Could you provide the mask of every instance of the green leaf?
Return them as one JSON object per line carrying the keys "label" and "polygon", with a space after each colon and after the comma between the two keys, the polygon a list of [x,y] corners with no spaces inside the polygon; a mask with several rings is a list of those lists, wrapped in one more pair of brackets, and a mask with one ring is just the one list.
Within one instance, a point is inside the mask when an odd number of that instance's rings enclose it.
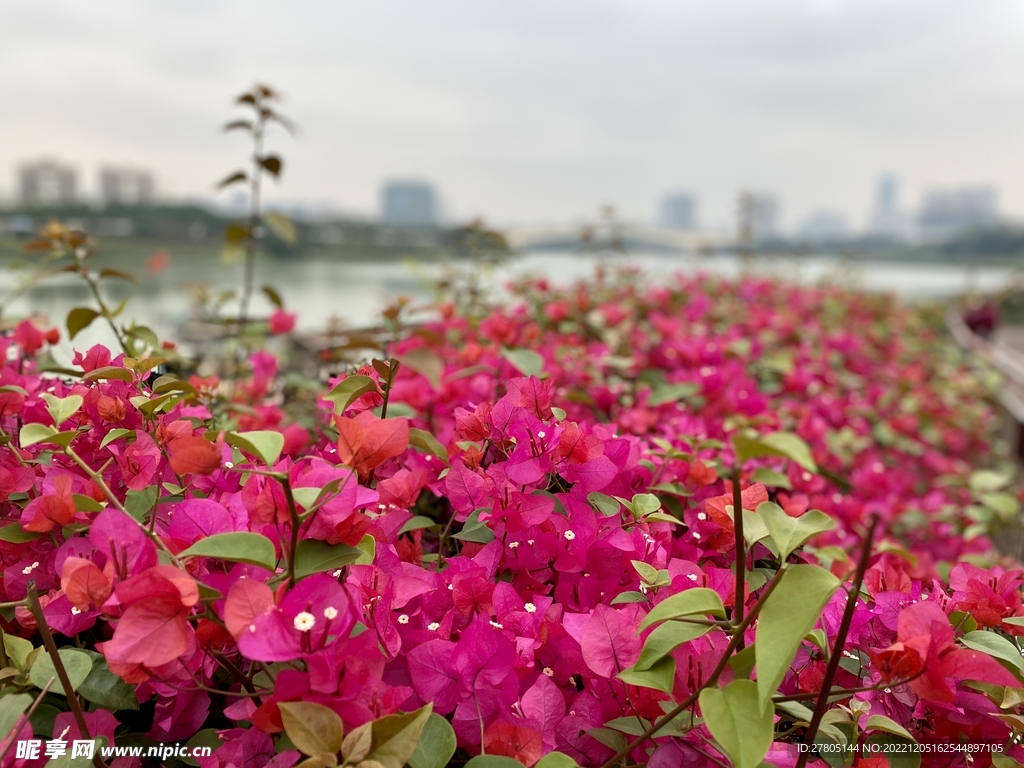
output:
{"label": "green leaf", "polygon": [[82,380],[89,381],[94,381],[104,379],[113,379],[123,381],[131,384],[134,380],[132,373],[125,368],[114,366],[105,366],[85,373]]}
{"label": "green leaf", "polygon": [[100,448],[106,447],[111,442],[129,435],[133,434],[133,430],[118,428],[109,431],[103,438],[100,444]]}
{"label": "green leaf", "polygon": [[610,605],[644,602],[648,599],[646,595],[638,591],[626,591],[618,595],[611,601]]}
{"label": "green leaf", "polygon": [[818,468],[812,456],[809,446],[799,437],[791,433],[778,432],[758,437],[752,437],[740,434],[733,435],[732,442],[738,461],[744,462],[750,459],[771,456],[778,456],[790,459],[808,471],[818,473]]}
{"label": "green leaf", "polygon": [[76,395],[70,395],[63,398],[59,398],[49,393],[44,393],[40,396],[47,404],[47,408],[54,421],[54,425],[59,428],[62,424],[73,416],[83,404],[83,400],[82,396]]}
{"label": "green leaf", "polygon": [[1019,500],[1012,494],[1005,492],[993,492],[981,494],[980,501],[986,506],[994,511],[1000,516],[1007,519],[1013,519],[1020,510],[1021,505]]}
{"label": "green leaf", "polygon": [[78,333],[90,325],[100,314],[96,310],[86,307],[77,307],[70,310],[67,316],[66,324],[69,336],[69,340],[73,340]]}
{"label": "green leaf", "polygon": [[835,576],[821,568],[809,565],[795,565],[788,568],[762,608],[755,633],[755,654],[758,673],[757,688],[760,702],[764,706],[775,692],[793,661],[801,643],[820,617],[823,609],[841,583]]}
{"label": "green leaf", "polygon": [[22,715],[32,703],[33,699],[30,695],[23,693],[9,694],[0,698],[0,740],[6,739],[20,719]]}
{"label": "green leaf", "polygon": [[22,449],[38,443],[49,442],[53,442],[52,438],[59,433],[55,428],[39,423],[28,423],[23,426],[19,434],[19,441]]}
{"label": "green leaf", "polygon": [[635,669],[641,671],[648,669],[681,645],[702,636],[711,630],[712,626],[676,621],[667,621],[654,629],[646,639],[641,653],[634,665]]}
{"label": "green leaf", "polygon": [[532,350],[524,349],[512,349],[502,348],[501,355],[505,359],[521,372],[525,377],[535,376],[539,377],[543,371],[544,359],[540,354]]}
{"label": "green leaf", "polygon": [[425,728],[432,710],[432,704],[428,704],[413,712],[388,716],[372,721],[371,730],[373,739],[371,749],[365,759],[369,761],[376,761],[386,768],[402,768],[414,753],[421,734]]}
{"label": "green leaf", "polygon": [[360,553],[353,564],[362,565],[371,564],[374,562],[376,549],[376,539],[370,534],[364,534],[359,543],[356,547]]}
{"label": "green leaf", "polygon": [[99,273],[99,278],[106,278],[110,277],[125,280],[131,282],[136,282],[135,277],[130,273],[114,268],[102,268]]}
{"label": "green leaf", "polygon": [[588,502],[598,511],[608,517],[618,514],[621,508],[620,502],[616,499],[610,496],[597,492],[591,492],[587,497]]}
{"label": "green leaf", "polygon": [[638,516],[643,516],[652,514],[660,510],[662,506],[661,502],[656,495],[649,493],[636,494],[632,497],[631,504],[634,511]]}
{"label": "green leaf", "polygon": [[399,531],[399,535],[416,530],[428,528],[439,525],[437,521],[425,516],[415,516],[406,522]]}
{"label": "green leaf", "polygon": [[438,440],[429,432],[416,428],[409,428],[409,444],[413,447],[423,452],[434,456],[438,458],[447,466],[449,461],[447,452]]}
{"label": "green leaf", "polygon": [[[464,524],[462,530],[454,535],[453,538],[463,541],[474,543],[486,544],[494,540],[495,537],[493,531],[484,523],[479,522],[479,515],[482,510],[478,509],[471,512]],[[482,511],[488,511],[485,507]]]}
{"label": "green leaf", "polygon": [[396,357],[401,366],[405,366],[425,377],[435,391],[440,391],[444,368],[444,363],[441,357],[434,351],[424,347],[406,353]]}
{"label": "green leaf", "polygon": [[103,510],[105,506],[91,497],[76,493],[72,495],[76,511],[83,512],[99,512]]}
{"label": "green leaf", "polygon": [[653,584],[657,582],[658,578],[658,569],[642,561],[632,560],[631,562],[634,568],[643,580],[648,584]]}
{"label": "green leaf", "polygon": [[621,671],[617,677],[627,684],[661,691],[669,694],[673,692],[676,667],[675,659],[670,656],[665,656],[646,670],[638,670],[633,665]]}
{"label": "green leaf", "polygon": [[114,712],[121,710],[138,710],[140,705],[134,689],[119,676],[111,672],[103,655],[90,651],[84,651],[92,660],[92,667],[88,675],[78,688],[79,695],[98,707]]}
{"label": "green leaf", "polygon": [[298,234],[295,224],[288,218],[281,214],[273,212],[268,212],[263,214],[263,223],[281,240],[288,245],[294,247],[298,241]]}
{"label": "green leaf", "polygon": [[132,516],[138,520],[142,520],[153,508],[156,503],[159,496],[159,488],[154,485],[137,491],[133,490],[127,491],[125,501],[125,508]]}
{"label": "green leaf", "polygon": [[456,750],[456,738],[453,728],[445,718],[435,713],[431,713],[423,729],[413,753],[407,761],[412,768],[445,768]]}
{"label": "green leaf", "polygon": [[561,422],[565,420],[567,416],[566,410],[555,407],[551,407],[552,413],[556,420],[556,421]]}
{"label": "green leaf", "polygon": [[40,538],[40,533],[24,531],[19,523],[15,522],[0,527],[0,540],[12,543],[25,543]]}
{"label": "green leaf", "polygon": [[296,553],[295,572],[297,579],[317,573],[333,571],[355,562],[362,554],[360,549],[342,544],[332,545],[320,540],[304,539],[299,542]]}
{"label": "green leaf", "polygon": [[760,467],[754,473],[751,479],[755,482],[760,482],[769,487],[776,487],[788,489],[792,489],[792,485],[787,475],[764,467]]}
{"label": "green leaf", "polygon": [[334,403],[334,414],[340,414],[347,410],[355,400],[368,393],[379,391],[376,382],[368,376],[360,375],[352,375],[340,382],[325,395],[324,399]]}
{"label": "green leaf", "polygon": [[705,588],[694,588],[671,596],[654,607],[641,623],[638,631],[642,631],[656,623],[685,616],[712,614],[721,618],[725,618],[725,609],[720,596],[713,590]]}
{"label": "green leaf", "polygon": [[295,701],[278,703],[285,732],[296,748],[305,754],[313,756],[324,753],[335,754],[340,751],[343,737],[343,725],[340,717],[329,707],[312,702]]}
{"label": "green leaf", "polygon": [[656,406],[672,402],[672,403],[681,401],[693,396],[700,391],[700,386],[687,382],[683,383],[669,384],[656,387],[647,402],[649,406]]}
{"label": "green leaf", "polygon": [[19,670],[24,671],[26,667],[26,661],[28,656],[34,649],[33,644],[29,641],[16,636],[5,633],[3,635],[4,648],[8,657],[15,665]]}
{"label": "green leaf", "polygon": [[[92,668],[93,660],[84,652],[71,648],[61,648],[58,652],[61,661],[66,671],[72,690],[77,690],[88,676]],[[57,673],[52,660],[48,654],[43,654],[37,658],[33,664],[29,673],[29,680],[41,690],[53,678],[57,678]],[[51,686],[51,691],[64,695],[64,691],[58,682]]]}
{"label": "green leaf", "polygon": [[342,741],[341,751],[346,764],[360,764],[369,752],[372,746],[372,724],[368,722],[351,730]]}
{"label": "green leaf", "polygon": [[1007,662],[1021,673],[1024,673],[1024,660],[1016,646],[1004,637],[993,632],[983,631],[971,631],[959,639],[968,648],[981,652],[1000,660]]}
{"label": "green leaf", "polygon": [[272,304],[279,309],[283,309],[284,303],[278,291],[270,285],[261,285],[261,290]]}
{"label": "green leaf", "polygon": [[706,725],[714,738],[730,758],[735,768],[757,768],[771,747],[773,736],[773,708],[763,706],[759,700],[757,684],[748,680],[735,680],[724,688],[706,688],[700,692],[699,705]]}
{"label": "green leaf", "polygon": [[916,742],[916,739],[902,726],[893,720],[883,715],[873,715],[868,718],[865,730],[872,731],[870,730],[882,731],[899,736],[909,741]]}
{"label": "green leaf", "polygon": [[261,430],[242,433],[228,432],[225,437],[225,442],[245,452],[255,455],[268,467],[273,467],[279,458],[284,446],[284,436],[279,432],[268,430]]}
{"label": "green leaf", "polygon": [[969,481],[969,486],[972,492],[978,494],[997,491],[1005,488],[1012,481],[1012,473],[1007,471],[980,470],[971,474]]}
{"label": "green leaf", "polygon": [[274,571],[277,560],[273,542],[262,534],[240,531],[212,535],[200,540],[179,554],[180,558],[200,556],[217,558],[234,562],[245,562]]}
{"label": "green leaf", "polygon": [[523,764],[514,758],[498,755],[477,755],[464,764],[464,768],[522,768]]}
{"label": "green leaf", "polygon": [[757,515],[761,517],[778,549],[780,561],[784,562],[792,552],[815,535],[835,528],[835,522],[826,514],[817,510],[810,510],[798,518],[791,517],[779,506],[771,502],[765,502],[757,506]]}
{"label": "green leaf", "polygon": [[578,768],[578,764],[573,759],[561,752],[550,752],[542,758],[539,762],[535,764],[534,768]]}

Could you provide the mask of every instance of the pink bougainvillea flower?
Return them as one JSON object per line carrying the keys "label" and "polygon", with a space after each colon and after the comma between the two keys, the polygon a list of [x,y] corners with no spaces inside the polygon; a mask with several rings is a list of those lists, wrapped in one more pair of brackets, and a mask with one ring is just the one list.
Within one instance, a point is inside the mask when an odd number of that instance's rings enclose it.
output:
{"label": "pink bougainvillea flower", "polygon": [[270,316],[268,322],[269,330],[271,334],[278,335],[288,333],[295,328],[297,315],[293,313],[286,312],[282,309],[278,308]]}
{"label": "pink bougainvillea flower", "polygon": [[906,675],[915,676],[909,683],[910,689],[922,699],[938,702],[953,702],[957,694],[948,681],[972,680],[1010,687],[1022,687],[1021,683],[989,655],[976,651],[958,648],[954,641],[954,631],[945,613],[932,601],[911,605],[899,615],[898,642],[888,648],[871,654],[873,660],[886,682]]}
{"label": "pink bougainvillea flower", "polygon": [[123,454],[117,456],[117,460],[126,484],[129,489],[138,491],[142,490],[151,484],[156,473],[162,458],[159,448],[147,432],[140,430],[136,430],[135,441],[124,450]]}
{"label": "pink bougainvillea flower", "polygon": [[46,533],[56,526],[65,526],[73,520],[76,512],[72,489],[72,477],[61,473],[53,478],[53,490],[34,499],[27,505],[21,517],[21,525],[27,531]]}
{"label": "pink bougainvillea flower", "polygon": [[177,438],[168,443],[168,450],[170,454],[170,466],[177,475],[209,475],[221,466],[221,454],[217,447],[212,443],[204,438],[195,436]]}
{"label": "pink bougainvillea flower", "polygon": [[[238,639],[239,649],[249,658],[260,661],[288,661],[319,650],[340,638],[347,638],[356,620],[356,612],[346,592],[332,576],[325,574],[317,574],[302,581],[286,593],[278,606],[269,607],[254,617],[249,625],[240,631]],[[236,595],[231,608],[234,629],[238,628],[237,618],[254,605],[260,605],[264,602],[253,596],[257,590],[233,591]],[[246,605],[244,609],[238,607],[243,599]]]}

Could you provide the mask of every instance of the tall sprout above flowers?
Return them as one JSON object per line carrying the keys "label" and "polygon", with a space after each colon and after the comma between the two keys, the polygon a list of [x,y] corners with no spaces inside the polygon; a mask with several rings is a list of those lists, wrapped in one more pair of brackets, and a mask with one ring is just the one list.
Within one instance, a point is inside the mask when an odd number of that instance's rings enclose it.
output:
{"label": "tall sprout above flowers", "polygon": [[[293,132],[293,124],[272,107],[282,98],[279,93],[264,85],[258,85],[236,98],[236,104],[252,112],[251,117],[234,120],[224,126],[225,131],[239,130],[248,133],[252,141],[251,170],[235,170],[217,185],[221,189],[237,184],[249,184],[249,211],[247,223],[230,225],[224,234],[228,252],[241,249],[244,259],[244,272],[237,324],[238,332],[242,332],[249,318],[249,311],[254,287],[257,244],[265,227],[289,245],[294,245],[297,239],[294,224],[284,216],[274,213],[264,213],[262,209],[262,184],[265,173],[278,180],[283,168],[283,159],[278,155],[266,151],[264,142],[270,124],[275,123]],[[275,291],[264,288],[268,296],[276,305],[280,303]]]}

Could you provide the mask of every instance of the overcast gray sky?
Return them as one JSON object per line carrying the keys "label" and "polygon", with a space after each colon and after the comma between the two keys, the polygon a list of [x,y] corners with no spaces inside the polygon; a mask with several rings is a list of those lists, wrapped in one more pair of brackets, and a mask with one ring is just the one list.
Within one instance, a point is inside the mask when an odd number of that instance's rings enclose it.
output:
{"label": "overcast gray sky", "polygon": [[374,214],[381,180],[398,175],[435,181],[453,218],[481,215],[496,223],[580,219],[610,201],[632,218],[653,219],[659,196],[674,187],[696,191],[703,223],[729,222],[739,188],[775,191],[781,198],[786,222],[797,222],[814,208],[832,208],[863,221],[878,173],[891,170],[903,181],[903,203],[914,206],[925,188],[991,182],[1005,214],[1024,218],[1024,4],[1015,0],[383,0],[321,2],[252,0],[3,0],[0,12],[0,195],[12,195],[17,163],[46,154],[76,163],[91,188],[102,160],[154,168],[161,190],[172,196],[213,196],[212,182],[234,168],[245,150],[241,135],[224,136],[217,127],[232,116],[231,96],[260,79],[286,92],[285,110],[302,128],[295,140],[280,132],[270,142],[285,156],[285,175],[274,194],[278,199],[330,203],[350,212]]}

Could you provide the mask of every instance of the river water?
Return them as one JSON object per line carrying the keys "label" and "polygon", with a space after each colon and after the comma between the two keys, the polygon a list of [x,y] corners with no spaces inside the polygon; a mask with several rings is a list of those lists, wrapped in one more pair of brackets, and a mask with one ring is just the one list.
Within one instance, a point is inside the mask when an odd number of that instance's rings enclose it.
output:
{"label": "river water", "polygon": [[[468,269],[465,261],[449,264],[390,261],[314,260],[276,261],[268,259],[257,264],[257,284],[270,284],[281,294],[288,309],[298,313],[299,329],[320,329],[333,317],[352,327],[377,323],[381,310],[398,296],[408,296],[420,305],[428,303],[432,295],[431,285],[449,269]],[[1009,266],[963,266],[950,264],[877,261],[854,262],[826,256],[784,257],[757,256],[747,264],[749,271],[804,283],[829,280],[871,291],[891,291],[910,301],[948,298],[965,292],[997,290],[1022,275]],[[531,252],[511,258],[497,267],[483,268],[480,281],[496,292],[513,277],[531,274],[545,276],[554,283],[566,283],[590,275],[597,264],[637,266],[656,281],[673,272],[737,275],[741,270],[740,260],[732,256],[691,256],[675,254],[582,255],[563,252]],[[113,299],[132,295],[122,318],[151,326],[164,337],[175,338],[175,332],[191,313],[188,286],[200,285],[211,291],[234,289],[240,281],[241,265],[223,266],[214,259],[175,262],[160,276],[144,276],[136,286],[110,284]],[[33,314],[47,316],[52,324],[61,325],[70,307],[91,304],[87,290],[67,275],[50,279],[26,293],[8,309],[7,316]],[[97,323],[75,338],[75,348],[113,341],[108,329]],[[8,291],[16,277],[6,269],[0,272],[0,290]],[[272,308],[261,294],[254,305],[254,314],[264,314]],[[57,358],[70,361],[71,345],[63,341]]]}

